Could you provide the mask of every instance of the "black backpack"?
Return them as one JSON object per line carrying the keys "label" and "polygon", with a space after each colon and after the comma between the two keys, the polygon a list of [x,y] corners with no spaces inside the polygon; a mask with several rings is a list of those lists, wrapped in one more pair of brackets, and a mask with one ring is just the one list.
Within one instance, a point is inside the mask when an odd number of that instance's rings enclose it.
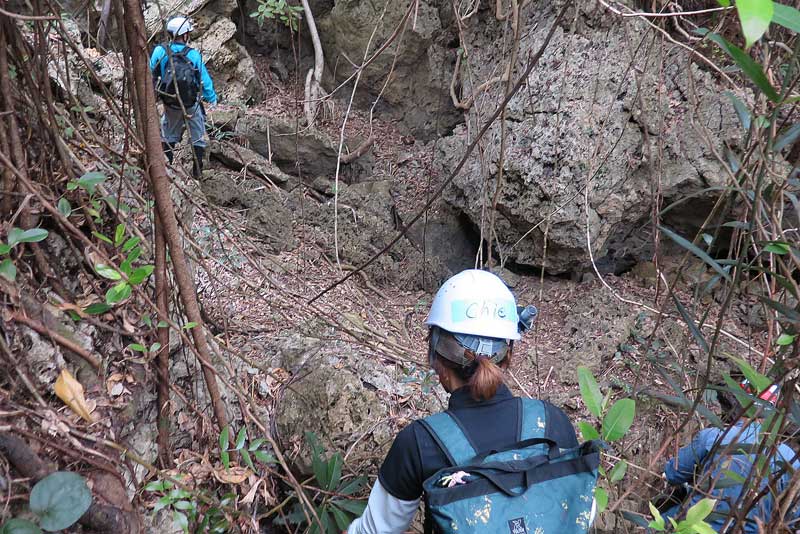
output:
{"label": "black backpack", "polygon": [[156,91],[165,105],[172,107],[182,107],[189,108],[195,105],[199,98],[201,85],[199,69],[189,60],[188,54],[192,49],[187,45],[179,52],[173,53],[169,45],[163,45],[167,54],[159,65],[163,64],[164,66]]}

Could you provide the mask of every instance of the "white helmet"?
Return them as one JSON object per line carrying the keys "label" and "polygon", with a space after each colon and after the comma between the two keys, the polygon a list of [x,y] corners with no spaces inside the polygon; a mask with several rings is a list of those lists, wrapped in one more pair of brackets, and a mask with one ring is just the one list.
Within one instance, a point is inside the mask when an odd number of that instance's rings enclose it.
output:
{"label": "white helmet", "polygon": [[181,16],[177,16],[172,18],[167,22],[166,29],[167,31],[177,37],[187,33],[193,30],[193,25],[191,20],[185,17]]}
{"label": "white helmet", "polygon": [[466,270],[448,279],[436,293],[425,325],[436,326],[448,332],[483,337],[510,340],[517,340],[521,338],[518,325],[519,321],[515,298],[499,277],[486,271],[478,270]]}

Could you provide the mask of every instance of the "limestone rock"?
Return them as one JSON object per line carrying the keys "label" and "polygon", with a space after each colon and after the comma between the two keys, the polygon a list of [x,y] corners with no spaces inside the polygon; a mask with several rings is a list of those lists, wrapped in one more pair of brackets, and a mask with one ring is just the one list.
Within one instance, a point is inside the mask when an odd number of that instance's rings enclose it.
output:
{"label": "limestone rock", "polygon": [[227,167],[235,171],[241,171],[243,168],[248,173],[269,181],[277,185],[284,184],[291,180],[291,177],[282,172],[278,167],[272,164],[265,158],[259,154],[247,148],[233,143],[229,141],[212,141],[209,147],[210,157],[219,161]]}

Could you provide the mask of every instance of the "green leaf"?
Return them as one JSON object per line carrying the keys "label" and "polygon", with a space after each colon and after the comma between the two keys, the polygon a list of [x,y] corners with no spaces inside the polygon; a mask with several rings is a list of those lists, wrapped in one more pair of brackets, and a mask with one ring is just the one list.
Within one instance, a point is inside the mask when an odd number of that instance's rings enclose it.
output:
{"label": "green leaf", "polygon": [[736,358],[732,358],[742,372],[745,377],[759,393],[764,391],[772,384],[772,380],[754,369],[749,363],[742,359]]}
{"label": "green leaf", "polygon": [[199,324],[195,322],[189,322],[182,326],[182,329],[187,330],[195,327]]}
{"label": "green leaf", "polygon": [[8,245],[13,248],[17,243],[33,243],[43,241],[48,235],[48,231],[40,228],[35,228],[26,230],[22,230],[18,228],[12,228],[8,234]]}
{"label": "green leaf", "polygon": [[718,4],[722,7],[730,7],[730,0],[717,0]]}
{"label": "green leaf", "polygon": [[250,443],[248,447],[248,451],[253,451],[258,450],[261,446],[266,440],[263,438],[257,438]]}
{"label": "green leaf", "polygon": [[69,217],[71,215],[72,209],[70,202],[64,196],[58,200],[57,207],[58,211],[65,217]]}
{"label": "green leaf", "polygon": [[10,258],[5,258],[0,264],[0,276],[5,277],[9,282],[14,282],[17,274],[17,270],[14,264]]}
{"label": "green leaf", "polygon": [[791,345],[795,340],[796,336],[783,333],[778,338],[776,342],[779,346],[784,346]]}
{"label": "green leaf", "polygon": [[126,253],[132,249],[134,247],[141,241],[139,237],[132,237],[125,241],[125,242],[122,247],[122,252]]}
{"label": "green leaf", "polygon": [[184,513],[177,511],[173,511],[173,521],[175,525],[182,529],[185,533],[189,533],[189,522],[187,517]]}
{"label": "green leaf", "polygon": [[604,512],[608,504],[609,497],[607,492],[604,488],[597,486],[595,488],[594,495],[597,506],[597,514]]}
{"label": "green leaf", "polygon": [[335,490],[338,486],[341,479],[341,475],[343,462],[342,454],[336,452],[328,463],[327,472],[328,483],[326,488],[329,492]]}
{"label": "green leaf", "polygon": [[586,366],[578,366],[577,372],[581,395],[588,409],[594,416],[599,418],[602,413],[602,401],[603,397],[596,381],[591,371]]}
{"label": "green leaf", "polygon": [[360,516],[363,512],[366,507],[367,502],[362,500],[345,500],[340,500],[331,501],[333,504],[341,509],[351,513],[356,516]]}
{"label": "green leaf", "polygon": [[84,312],[90,315],[98,315],[107,312],[112,307],[105,303],[94,303],[84,308]]}
{"label": "green leaf", "polygon": [[227,468],[228,470],[230,463],[230,457],[229,452],[223,450],[220,454],[220,458],[222,463],[226,470]]}
{"label": "green leaf", "polygon": [[712,511],[716,503],[715,499],[704,498],[691,507],[686,513],[686,516],[685,520],[688,525],[695,525],[704,520]]}
{"label": "green leaf", "polygon": [[173,507],[178,510],[192,510],[196,508],[195,504],[189,501],[183,500],[182,500],[174,503],[173,502]]}
{"label": "green leaf", "polygon": [[219,446],[221,451],[226,451],[229,447],[229,439],[230,427],[226,426],[220,434],[219,439]]}
{"label": "green leaf", "polygon": [[632,399],[620,399],[614,403],[604,418],[602,425],[602,438],[608,441],[616,441],[622,438],[628,431],[633,421],[635,413],[635,401]]}
{"label": "green leaf", "polygon": [[75,473],[60,471],[51,474],[39,481],[31,490],[29,506],[31,511],[39,517],[41,529],[51,532],[65,529],[76,523],[91,505],[92,499],[90,492],[83,477]]}
{"label": "green leaf", "polygon": [[577,425],[583,439],[587,441],[591,440],[595,440],[601,438],[596,428],[588,422],[580,421]]}
{"label": "green leaf", "polygon": [[628,465],[625,460],[621,460],[616,463],[609,474],[609,481],[612,483],[617,483],[623,479],[626,473]]}
{"label": "green leaf", "polygon": [[340,509],[334,505],[330,507],[330,511],[333,516],[335,522],[340,532],[344,532],[348,527],[350,523],[350,519],[348,515]]}
{"label": "green leaf", "polygon": [[237,451],[242,449],[244,445],[246,437],[246,428],[247,427],[243,426],[238,433],[236,438],[235,447],[234,447]]}
{"label": "green leaf", "polygon": [[95,267],[95,271],[101,276],[108,279],[116,281],[122,278],[120,273],[115,269],[109,266],[102,264],[96,264]]}
{"label": "green leaf", "polygon": [[157,328],[164,328],[169,327],[169,323],[167,321],[161,320],[157,323]]}
{"label": "green leaf", "polygon": [[42,534],[42,530],[36,525],[28,520],[17,518],[13,518],[3,524],[4,525],[0,529],[0,534]]}
{"label": "green leaf", "polygon": [[122,244],[125,237],[125,224],[118,224],[115,229],[114,244],[117,248]]}
{"label": "green leaf", "polygon": [[141,283],[149,277],[152,273],[154,269],[154,265],[148,265],[136,268],[129,277],[129,283],[133,285],[137,285]]}
{"label": "green leaf", "polygon": [[648,502],[649,507],[650,511],[654,518],[654,520],[647,525],[654,530],[659,531],[665,531],[665,520],[661,515],[659,511],[652,503],[653,502]]}
{"label": "green leaf", "polygon": [[762,296],[758,297],[761,302],[777,311],[791,321],[796,323],[800,322],[800,312],[781,303],[767,298]]}
{"label": "green leaf", "polygon": [[112,305],[121,302],[130,297],[132,290],[131,286],[126,282],[123,281],[117,284],[108,290],[105,295],[107,304]]}
{"label": "green leaf", "polygon": [[256,469],[251,458],[250,454],[247,450],[243,449],[240,452],[240,453],[246,465],[249,466],[252,471],[256,471]]}
{"label": "green leaf", "polygon": [[677,309],[689,328],[690,332],[695,339],[702,350],[707,354],[709,350],[709,347],[701,331],[678,298],[676,294],[672,291],[672,297]]}
{"label": "green leaf", "polygon": [[140,344],[131,344],[126,347],[131,350],[144,353],[147,351],[146,347]]}
{"label": "green leaf", "polygon": [[659,225],[659,229],[665,234],[682,247],[685,248],[697,256],[728,281],[730,281],[730,275],[718,262],[713,259],[704,251],[691,242],[667,228]]}
{"label": "green leaf", "polygon": [[349,481],[338,490],[338,493],[342,495],[350,495],[356,492],[364,486],[367,482],[366,477],[357,477]]}
{"label": "green leaf", "polygon": [[773,16],[773,0],[736,0],[735,4],[739,17],[742,26],[742,30],[746,40],[746,48],[748,48],[762,37],[768,28]]}
{"label": "green leaf", "polygon": [[256,459],[258,461],[265,464],[273,464],[277,463],[276,458],[272,455],[260,450],[255,450],[257,451],[253,451],[253,455]]}
{"label": "green leaf", "polygon": [[162,346],[161,343],[157,342],[154,342],[150,347],[149,351],[150,353],[154,353],[158,351],[161,347]]}
{"label": "green leaf", "polygon": [[749,55],[739,48],[730,43],[718,34],[710,32],[706,29],[702,28],[695,31],[701,35],[706,36],[711,40],[718,44],[724,51],[730,55],[745,74],[770,100],[776,103],[780,101],[780,97],[774,88],[769,82],[760,65],[753,60]]}
{"label": "green leaf", "polygon": [[793,31],[796,33],[800,33],[800,11],[791,6],[775,2],[773,6],[773,22]]}
{"label": "green leaf", "polygon": [[96,186],[100,184],[106,180],[106,177],[104,173],[97,171],[93,171],[85,174],[77,180],[76,184],[85,189],[90,195],[94,193]]}
{"label": "green leaf", "polygon": [[779,137],[777,139],[772,147],[773,151],[778,152],[782,151],[785,148],[793,144],[800,134],[800,123],[798,123],[789,128],[786,132]]}
{"label": "green leaf", "polygon": [[729,91],[727,91],[723,94],[730,99],[733,105],[742,126],[745,131],[750,130],[751,120],[750,112],[747,107],[735,94]]}
{"label": "green leaf", "polygon": [[771,242],[763,248],[764,251],[780,255],[784,255],[790,252],[791,248],[787,243],[779,242]]}
{"label": "green leaf", "polygon": [[147,484],[144,489],[151,492],[160,491],[164,491],[168,489],[164,480],[157,480],[159,481],[154,481]]}
{"label": "green leaf", "polygon": [[113,245],[113,244],[112,240],[103,234],[97,231],[93,231],[92,234],[93,235],[102,241],[108,244]]}
{"label": "green leaf", "polygon": [[692,525],[695,534],[717,534],[717,532],[710,524],[703,522]]}
{"label": "green leaf", "polygon": [[4,255],[9,253],[12,247],[4,243],[0,243],[0,255]]}

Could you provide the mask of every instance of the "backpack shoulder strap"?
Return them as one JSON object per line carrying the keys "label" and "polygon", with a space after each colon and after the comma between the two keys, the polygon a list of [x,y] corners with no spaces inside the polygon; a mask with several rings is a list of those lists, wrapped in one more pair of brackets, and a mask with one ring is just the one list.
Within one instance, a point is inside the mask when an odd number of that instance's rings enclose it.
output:
{"label": "backpack shoulder strap", "polygon": [[176,54],[180,55],[185,56],[188,58],[188,55],[193,49],[187,45],[184,45],[184,47],[181,51]]}
{"label": "backpack shoulder strap", "polygon": [[440,447],[445,453],[453,466],[463,465],[476,456],[477,452],[471,443],[458,422],[449,412],[442,412],[425,418],[420,421],[429,432]]}
{"label": "backpack shoulder strap", "polygon": [[521,403],[520,412],[521,426],[519,436],[520,441],[536,438],[544,438],[547,425],[547,418],[544,403],[538,399],[520,398]]}

